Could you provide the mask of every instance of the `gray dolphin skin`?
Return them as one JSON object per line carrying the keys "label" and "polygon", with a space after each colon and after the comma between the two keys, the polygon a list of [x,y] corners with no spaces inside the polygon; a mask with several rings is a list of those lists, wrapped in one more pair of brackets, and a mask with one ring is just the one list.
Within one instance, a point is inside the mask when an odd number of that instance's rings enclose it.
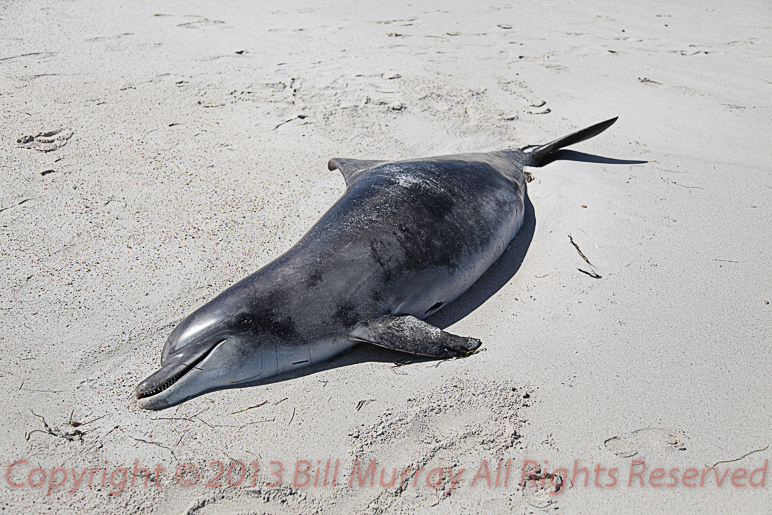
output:
{"label": "gray dolphin skin", "polygon": [[346,180],[346,192],[297,244],[279,258],[226,290],[190,315],[173,330],[163,349],[160,369],[135,387],[139,406],[146,409],[163,409],[209,391],[252,384],[281,373],[329,359],[361,342],[440,359],[467,355],[482,344],[478,339],[453,335],[422,321],[467,290],[500,256],[521,227],[524,218],[525,166],[537,166],[556,150],[597,135],[613,124],[616,117],[541,146],[398,161],[367,161],[332,158],[327,167],[340,170]]}

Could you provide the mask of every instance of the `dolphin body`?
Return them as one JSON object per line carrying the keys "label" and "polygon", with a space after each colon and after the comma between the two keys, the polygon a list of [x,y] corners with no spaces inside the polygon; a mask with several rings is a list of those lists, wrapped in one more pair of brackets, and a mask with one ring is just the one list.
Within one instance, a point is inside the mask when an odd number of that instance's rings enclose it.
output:
{"label": "dolphin body", "polygon": [[327,360],[362,341],[400,351],[441,358],[467,355],[481,345],[480,339],[452,335],[422,320],[465,292],[500,256],[521,227],[524,218],[525,166],[537,166],[555,150],[593,137],[613,124],[616,117],[543,145],[483,153],[473,153],[397,161],[367,161],[332,158],[327,167],[342,171],[348,190],[295,246],[277,259],[231,287],[190,315],[173,330],[162,351],[161,368],[138,385],[135,392],[140,408],[163,409],[209,391],[253,383],[290,370]]}

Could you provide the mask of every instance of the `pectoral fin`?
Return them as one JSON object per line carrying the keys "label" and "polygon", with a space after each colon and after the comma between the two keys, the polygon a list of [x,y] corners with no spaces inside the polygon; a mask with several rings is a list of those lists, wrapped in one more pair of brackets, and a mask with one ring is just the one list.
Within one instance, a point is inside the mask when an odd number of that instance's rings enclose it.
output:
{"label": "pectoral fin", "polygon": [[387,348],[414,354],[442,358],[464,356],[480,347],[482,342],[478,339],[453,335],[415,317],[408,315],[399,316],[387,315],[386,316],[357,324],[348,334],[349,339],[353,341],[370,343]]}

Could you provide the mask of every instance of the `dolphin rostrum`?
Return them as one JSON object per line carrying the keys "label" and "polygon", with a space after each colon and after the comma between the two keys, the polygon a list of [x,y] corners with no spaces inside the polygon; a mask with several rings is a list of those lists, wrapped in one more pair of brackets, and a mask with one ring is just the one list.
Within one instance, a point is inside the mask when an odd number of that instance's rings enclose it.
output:
{"label": "dolphin rostrum", "polygon": [[139,406],[148,409],[162,409],[209,391],[253,383],[299,367],[327,360],[361,341],[414,354],[442,358],[466,355],[482,345],[479,339],[452,335],[422,320],[465,292],[500,256],[521,227],[524,218],[525,166],[537,166],[556,150],[597,135],[613,124],[616,117],[541,146],[396,161],[368,161],[332,158],[327,167],[343,172],[347,191],[295,246],[277,259],[226,290],[190,315],[173,330],[163,349],[160,369],[135,387]]}

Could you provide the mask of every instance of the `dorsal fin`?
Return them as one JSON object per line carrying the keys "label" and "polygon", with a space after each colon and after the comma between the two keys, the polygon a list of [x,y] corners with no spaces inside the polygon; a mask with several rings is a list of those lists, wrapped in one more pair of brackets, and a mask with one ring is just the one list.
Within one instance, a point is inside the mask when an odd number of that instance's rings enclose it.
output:
{"label": "dorsal fin", "polygon": [[334,170],[336,169],[340,170],[345,180],[347,188],[350,189],[353,185],[361,176],[364,172],[373,167],[386,161],[374,160],[360,160],[345,158],[333,158],[328,163],[328,170]]}

